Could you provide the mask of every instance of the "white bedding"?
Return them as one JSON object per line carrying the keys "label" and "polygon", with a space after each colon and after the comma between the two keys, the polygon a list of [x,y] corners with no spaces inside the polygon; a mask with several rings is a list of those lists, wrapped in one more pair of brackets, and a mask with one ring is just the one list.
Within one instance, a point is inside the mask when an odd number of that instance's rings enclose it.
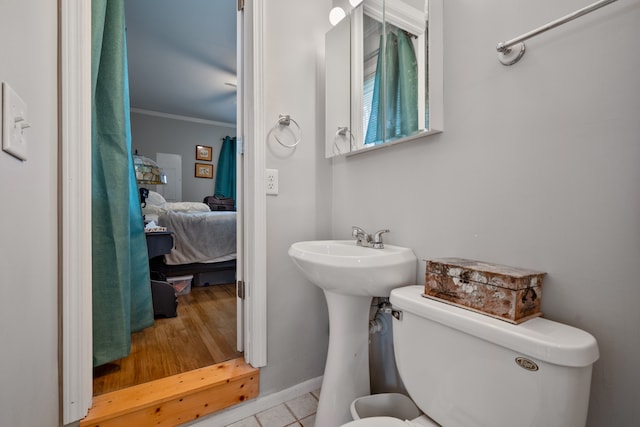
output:
{"label": "white bedding", "polygon": [[203,203],[195,202],[166,202],[165,206],[148,205],[142,208],[142,210],[146,220],[152,220],[156,222],[158,221],[159,216],[168,212],[209,212],[210,210],[209,206]]}
{"label": "white bedding", "polygon": [[210,208],[207,204],[199,202],[167,202],[162,195],[151,190],[146,201],[146,206],[141,209],[145,217],[145,220],[157,222],[160,215],[164,214],[171,211],[176,212],[209,212]]}
{"label": "white bedding", "polygon": [[142,208],[145,216],[145,220],[152,221],[174,233],[174,247],[170,254],[164,255],[165,263],[169,265],[176,265],[196,263],[211,263],[231,260],[236,258],[236,212],[228,211],[218,211],[212,212],[207,204],[198,202],[167,202],[158,192],[150,191],[146,206]]}
{"label": "white bedding", "polygon": [[195,263],[208,263],[231,259],[235,259],[236,247],[236,212],[229,211],[187,212],[178,212],[170,211],[159,216],[158,225],[165,227],[174,233],[174,247],[170,254],[165,255],[165,263],[169,265],[175,265]]}

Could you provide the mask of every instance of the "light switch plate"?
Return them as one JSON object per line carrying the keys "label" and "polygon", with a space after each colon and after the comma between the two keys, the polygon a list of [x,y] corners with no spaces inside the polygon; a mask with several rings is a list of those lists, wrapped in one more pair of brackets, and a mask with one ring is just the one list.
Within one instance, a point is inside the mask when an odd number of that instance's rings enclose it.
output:
{"label": "light switch plate", "polygon": [[27,108],[26,104],[6,82],[2,82],[2,150],[23,161],[27,159],[27,145],[26,136],[23,131],[30,126],[26,118]]}

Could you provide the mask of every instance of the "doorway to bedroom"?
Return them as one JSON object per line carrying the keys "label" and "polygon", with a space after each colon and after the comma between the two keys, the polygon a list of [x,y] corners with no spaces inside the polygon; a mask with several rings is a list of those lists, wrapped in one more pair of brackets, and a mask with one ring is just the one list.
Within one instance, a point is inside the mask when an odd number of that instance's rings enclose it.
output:
{"label": "doorway to bedroom", "polygon": [[156,318],[154,326],[132,334],[131,352],[128,357],[97,367],[94,371],[93,392],[94,396],[182,373],[241,357],[243,353],[236,351],[235,316],[235,283],[204,287],[193,287],[189,294],[178,296],[177,316],[173,318]]}
{"label": "doorway to bedroom", "polygon": [[[163,164],[162,153],[181,157],[181,197],[166,199],[167,191],[160,185],[145,185],[153,197],[161,196],[157,205],[148,203],[148,208],[157,207],[155,217],[145,211],[145,216],[162,226],[163,218],[171,215],[186,216],[184,211],[198,205],[193,216],[204,216],[203,203],[205,197],[214,195],[220,154],[226,137],[235,137],[236,82],[235,1],[214,2],[163,0],[125,0],[125,5],[131,111],[131,136],[132,151]],[[223,280],[210,280],[210,265],[193,266],[220,262],[216,259],[182,259],[161,269],[162,280],[192,276],[188,287],[179,292],[175,315],[156,314],[154,326],[132,333],[130,356],[100,365],[94,369],[94,395],[100,394],[241,357],[243,353],[237,350],[237,330],[236,285],[233,277]],[[185,242],[177,224],[167,227],[173,234],[174,246]],[[208,87],[196,86],[201,81],[207,80]],[[233,259],[231,254],[225,254],[227,265]],[[220,3],[228,3],[222,13]],[[159,86],[152,86],[155,80],[162,81]],[[210,34],[212,29],[218,32],[213,38]],[[158,273],[157,264],[150,269]],[[200,33],[200,25],[208,35]],[[174,212],[175,204],[183,204]],[[206,153],[200,156],[202,146]],[[200,103],[205,109],[197,109]]]}

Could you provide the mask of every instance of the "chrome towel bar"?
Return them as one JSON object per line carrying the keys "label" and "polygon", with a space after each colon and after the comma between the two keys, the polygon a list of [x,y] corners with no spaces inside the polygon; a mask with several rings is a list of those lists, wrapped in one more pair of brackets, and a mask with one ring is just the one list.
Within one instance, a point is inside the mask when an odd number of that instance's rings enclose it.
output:
{"label": "chrome towel bar", "polygon": [[540,27],[507,41],[498,43],[497,48],[498,58],[503,65],[512,65],[518,62],[525,52],[525,46],[523,42],[528,39],[542,33],[573,20],[614,2],[618,0],[601,0]]}

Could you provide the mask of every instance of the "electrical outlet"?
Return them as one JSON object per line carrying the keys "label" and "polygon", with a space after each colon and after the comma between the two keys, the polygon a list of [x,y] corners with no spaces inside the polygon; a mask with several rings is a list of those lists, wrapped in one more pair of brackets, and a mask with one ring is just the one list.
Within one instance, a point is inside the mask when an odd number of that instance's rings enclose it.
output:
{"label": "electrical outlet", "polygon": [[279,191],[278,176],[278,169],[266,169],[266,195],[278,195]]}

